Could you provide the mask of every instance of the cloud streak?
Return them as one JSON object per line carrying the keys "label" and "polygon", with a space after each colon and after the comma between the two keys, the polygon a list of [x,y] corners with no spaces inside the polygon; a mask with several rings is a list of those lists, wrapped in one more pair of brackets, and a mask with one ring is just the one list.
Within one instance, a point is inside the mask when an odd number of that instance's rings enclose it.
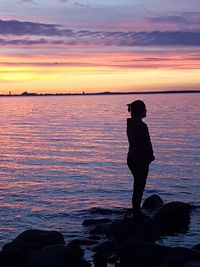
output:
{"label": "cloud streak", "polygon": [[20,0],[20,2],[25,3],[37,4],[32,0]]}
{"label": "cloud streak", "polygon": [[172,25],[176,24],[177,26],[184,27],[193,27],[197,26],[199,30],[200,20],[200,12],[185,12],[181,14],[165,15],[152,17],[148,18],[149,21],[153,23],[156,23],[169,24],[167,25],[174,24]]}
{"label": "cloud streak", "polygon": [[[0,20],[0,34],[3,38],[0,39],[0,45],[22,45],[26,46],[43,45],[47,44],[50,45],[63,45],[67,46],[72,45],[113,46],[130,46],[128,47],[137,46],[200,46],[200,31],[151,31],[143,31],[139,32],[129,31],[96,31],[86,30],[76,31],[72,29],[68,29],[61,25],[57,24],[50,24],[31,22],[25,22],[13,20],[7,21]],[[163,18],[164,21],[167,18]],[[173,19],[177,21],[177,18]]]}

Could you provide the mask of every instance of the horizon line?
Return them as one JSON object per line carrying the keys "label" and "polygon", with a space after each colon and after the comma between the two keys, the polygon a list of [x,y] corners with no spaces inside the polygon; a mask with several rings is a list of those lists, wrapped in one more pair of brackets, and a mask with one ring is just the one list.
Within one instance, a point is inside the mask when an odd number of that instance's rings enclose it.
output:
{"label": "horizon line", "polygon": [[13,97],[17,96],[18,97],[23,96],[21,97],[28,96],[67,96],[84,95],[82,96],[89,95],[114,95],[133,94],[167,94],[186,93],[200,93],[200,90],[164,90],[160,91],[137,91],[119,92],[112,92],[108,91],[100,92],[90,92],[88,93],[83,91],[81,94],[80,92],[74,93],[29,93],[26,91],[20,94],[12,94],[10,91],[9,94],[0,94],[0,97]]}

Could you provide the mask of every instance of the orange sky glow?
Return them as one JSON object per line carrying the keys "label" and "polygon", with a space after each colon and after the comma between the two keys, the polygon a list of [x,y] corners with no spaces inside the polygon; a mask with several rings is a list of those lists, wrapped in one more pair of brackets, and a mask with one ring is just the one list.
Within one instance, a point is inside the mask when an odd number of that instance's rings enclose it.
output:
{"label": "orange sky glow", "polygon": [[151,55],[142,53],[131,53],[126,51],[121,53],[113,52],[95,52],[86,54],[84,53],[67,53],[58,55],[38,54],[20,56],[16,55],[11,56],[5,55],[1,55],[0,72],[0,77],[1,83],[0,88],[2,93],[6,94],[10,91],[13,93],[20,93],[24,91],[43,93],[72,93],[85,91],[86,92],[119,91],[149,91],[184,89],[196,89],[200,88],[200,84],[199,79],[200,75],[199,62],[195,60],[195,56],[185,52],[184,55],[180,53],[168,53],[161,55],[151,52]]}
{"label": "orange sky glow", "polygon": [[[173,10],[167,2],[163,7],[162,1],[158,1],[156,6],[153,0],[146,0],[145,5],[138,0],[133,1],[125,0],[123,4],[119,1],[101,2],[97,0],[91,2],[87,0],[82,3],[70,1],[19,1],[8,0],[0,3],[0,94],[19,94],[25,91],[36,93],[63,93],[100,92],[109,91],[113,92],[179,90],[200,90],[200,49],[199,12],[195,12],[200,5],[194,0],[188,5],[187,1],[183,1],[180,9],[178,1],[174,3]],[[12,3],[14,12],[9,9],[9,2]]]}

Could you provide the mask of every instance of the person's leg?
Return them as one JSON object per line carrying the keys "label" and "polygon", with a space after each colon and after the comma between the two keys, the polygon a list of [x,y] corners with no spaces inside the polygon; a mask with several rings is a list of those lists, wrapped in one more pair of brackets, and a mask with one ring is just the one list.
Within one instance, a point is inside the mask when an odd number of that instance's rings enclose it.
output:
{"label": "person's leg", "polygon": [[132,171],[134,179],[133,190],[132,202],[133,208],[133,213],[136,214],[140,214],[141,212],[140,208],[143,194],[145,188],[147,176],[148,176],[149,164],[137,164],[133,167]]}

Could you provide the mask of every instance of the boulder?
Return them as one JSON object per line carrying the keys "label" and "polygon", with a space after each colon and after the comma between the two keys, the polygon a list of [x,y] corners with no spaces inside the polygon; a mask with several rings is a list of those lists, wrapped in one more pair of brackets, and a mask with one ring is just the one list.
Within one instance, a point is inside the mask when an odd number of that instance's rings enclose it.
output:
{"label": "boulder", "polygon": [[62,245],[56,245],[52,246],[49,246],[37,251],[32,253],[27,259],[24,265],[24,267],[56,267],[54,266],[60,267],[64,267],[68,266],[66,261],[67,259],[66,246]]}
{"label": "boulder", "polygon": [[140,241],[133,238],[132,238],[125,240],[119,253],[120,261],[122,267],[149,267],[153,267],[160,262],[156,250],[155,245],[150,243]]}
{"label": "boulder", "polygon": [[109,226],[104,224],[99,224],[97,225],[92,229],[89,231],[89,234],[92,235],[105,235],[107,232]]}
{"label": "boulder", "polygon": [[77,258],[80,259],[84,257],[84,252],[82,248],[81,249],[80,245],[75,242],[72,241],[68,243],[67,248],[70,252],[71,250],[71,254],[75,256],[76,260]]}
{"label": "boulder", "polygon": [[119,242],[121,242],[127,238],[134,236],[135,238],[149,241],[154,242],[155,240],[154,229],[154,225],[152,225],[151,221],[148,221],[144,223],[139,223],[135,222],[132,218],[123,218],[125,219],[115,221],[115,222],[111,224],[109,228],[108,227],[107,235],[109,238],[113,238]]}
{"label": "boulder", "polygon": [[22,250],[18,249],[7,249],[0,252],[0,266],[21,266],[23,263],[26,257],[26,256]]}
{"label": "boulder", "polygon": [[[62,234],[56,231],[50,231],[40,230],[32,229],[34,230],[29,230],[25,231],[20,234],[11,242],[4,245],[2,249],[1,255],[1,259],[4,261],[11,262],[12,264],[13,260],[17,265],[19,263],[17,262],[22,262],[32,253],[39,250],[44,247],[53,245],[58,244],[65,244],[65,242]],[[13,255],[12,257],[8,255]]]}
{"label": "boulder", "polygon": [[166,266],[182,266],[183,263],[191,261],[195,261],[199,259],[199,253],[193,251],[189,249],[181,247],[169,247],[141,241],[142,240],[137,240],[133,238],[128,238],[130,239],[125,240],[120,251],[120,260],[123,267],[141,266],[144,267],[154,267],[160,264],[166,264]]}
{"label": "boulder", "polygon": [[92,249],[93,251],[105,254],[116,251],[117,248],[116,245],[114,241],[105,241],[101,243],[92,247]]}
{"label": "boulder", "polygon": [[100,219],[87,219],[83,221],[82,225],[87,226],[95,225],[100,224],[105,224],[113,222],[112,221],[112,220],[107,218],[104,218]]}
{"label": "boulder", "polygon": [[200,261],[191,261],[193,262],[188,262],[183,264],[181,267],[200,267]]}
{"label": "boulder", "polygon": [[150,197],[146,198],[142,206],[142,209],[148,210],[152,212],[155,211],[156,211],[163,207],[164,205],[164,203],[160,196],[156,194],[152,195]]}
{"label": "boulder", "polygon": [[78,245],[85,245],[86,246],[93,245],[97,244],[97,241],[89,238],[82,238],[78,239],[75,239],[70,242],[71,243],[76,243]]}
{"label": "boulder", "polygon": [[129,212],[130,209],[120,208],[116,208],[112,209],[97,207],[93,207],[95,208],[91,208],[90,211],[91,214],[109,215],[116,214],[123,214],[127,212]]}
{"label": "boulder", "polygon": [[168,235],[176,233],[181,233],[186,231],[187,230],[190,223],[190,205],[185,203],[179,202],[171,202],[167,204],[166,204],[154,215],[153,219],[155,226],[156,231],[158,236]]}
{"label": "boulder", "polygon": [[200,253],[200,243],[198,244],[196,244],[196,245],[192,247],[192,249]]}
{"label": "boulder", "polygon": [[87,267],[91,265],[83,259],[82,258],[82,252],[80,255],[80,251],[76,251],[69,248],[64,245],[54,245],[52,246],[46,247],[42,249],[32,253],[27,259],[24,265],[24,267],[72,267]]}
{"label": "boulder", "polygon": [[94,240],[98,241],[99,240],[103,238],[97,235],[91,235],[88,237],[90,240]]}
{"label": "boulder", "polygon": [[18,239],[14,239],[12,242],[8,243],[3,246],[2,251],[9,250],[19,250],[23,251],[25,255],[28,255],[34,251],[38,250],[42,248],[42,246],[38,244],[29,242],[22,240]]}
{"label": "boulder", "polygon": [[107,260],[105,254],[101,253],[95,253],[93,256],[93,262],[95,267],[107,267]]}
{"label": "boulder", "polygon": [[27,230],[18,235],[14,241],[24,241],[29,243],[36,244],[40,245],[42,247],[49,246],[57,244],[65,244],[64,238],[62,234],[60,232],[56,231],[39,230],[35,229],[30,229],[32,230]]}

